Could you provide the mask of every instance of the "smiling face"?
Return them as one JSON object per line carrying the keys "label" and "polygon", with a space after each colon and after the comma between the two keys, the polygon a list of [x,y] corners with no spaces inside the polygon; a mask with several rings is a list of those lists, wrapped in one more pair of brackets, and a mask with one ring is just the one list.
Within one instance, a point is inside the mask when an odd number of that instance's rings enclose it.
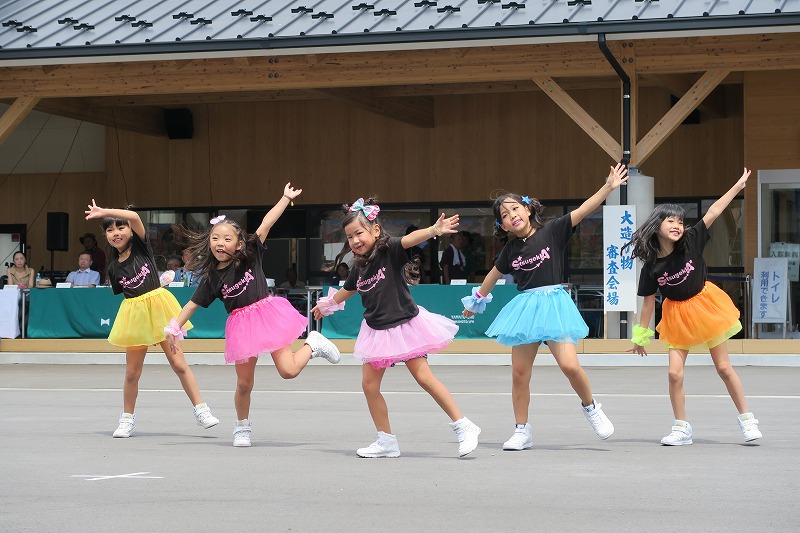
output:
{"label": "smiling face", "polygon": [[129,246],[130,241],[132,237],[132,231],[130,226],[126,224],[121,224],[117,222],[113,222],[105,229],[105,234],[109,244],[119,252],[125,251]]}
{"label": "smiling face", "polygon": [[503,201],[499,209],[501,228],[506,231],[514,233],[518,237],[524,237],[530,234],[531,229],[530,218],[530,211],[526,206],[510,198]]}
{"label": "smiling face", "polygon": [[380,234],[380,227],[378,224],[364,223],[361,219],[361,217],[357,217],[345,226],[344,228],[348,243],[353,253],[362,256],[368,256],[372,251]]}
{"label": "smiling face", "polygon": [[676,216],[667,216],[661,223],[658,233],[659,240],[663,243],[672,243],[673,245],[680,240],[684,233],[684,224],[683,219]]}
{"label": "smiling face", "polygon": [[210,250],[219,263],[218,268],[223,268],[231,262],[235,252],[242,248],[242,242],[235,227],[224,222],[220,222],[215,225],[211,232],[209,239]]}

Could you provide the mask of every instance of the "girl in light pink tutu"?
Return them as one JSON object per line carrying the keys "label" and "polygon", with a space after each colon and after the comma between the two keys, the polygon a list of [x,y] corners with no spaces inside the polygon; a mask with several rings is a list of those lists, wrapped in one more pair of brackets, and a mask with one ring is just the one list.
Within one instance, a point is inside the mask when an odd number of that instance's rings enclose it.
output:
{"label": "girl in light pink tutu", "polygon": [[264,242],[270,229],[287,207],[302,191],[286,184],[282,198],[265,216],[255,234],[250,236],[235,222],[222,216],[211,219],[209,228],[199,232],[178,226],[174,227],[177,238],[188,243],[189,257],[188,270],[196,272],[203,278],[191,299],[165,330],[171,335],[171,342],[179,343],[186,332],[182,328],[198,307],[207,307],[217,298],[221,299],[229,314],[225,331],[225,360],[236,364],[237,386],[234,397],[237,420],[234,429],[234,446],[247,447],[251,445],[251,428],[249,414],[257,357],[263,353],[270,353],[280,376],[286,379],[295,378],[303,369],[311,358],[320,356],[335,364],[340,358],[338,347],[316,331],[310,332],[303,347],[293,353],[290,345],[306,330],[308,319],[302,315],[284,298],[269,296],[261,259],[265,249]]}
{"label": "girl in light pink tutu", "polygon": [[391,237],[384,231],[377,217],[380,209],[373,199],[359,199],[354,204],[343,206],[346,214],[342,223],[347,239],[347,244],[355,256],[354,265],[343,287],[331,296],[321,298],[312,313],[318,319],[344,307],[343,302],[358,292],[365,308],[364,319],[354,347],[354,356],[362,362],[362,386],[378,435],[377,440],[367,447],[356,450],[359,457],[398,457],[400,453],[398,442],[390,427],[387,404],[380,390],[381,381],[387,367],[403,361],[422,389],[429,393],[450,418],[459,442],[459,456],[467,455],[477,447],[480,428],[463,416],[448,390],[432,373],[426,358],[427,353],[440,351],[452,341],[458,329],[455,323],[443,316],[431,313],[415,304],[407,284],[419,282],[419,273],[408,267],[407,249],[445,233],[456,233],[459,216],[445,218],[443,213],[432,227],[414,231],[401,238]]}

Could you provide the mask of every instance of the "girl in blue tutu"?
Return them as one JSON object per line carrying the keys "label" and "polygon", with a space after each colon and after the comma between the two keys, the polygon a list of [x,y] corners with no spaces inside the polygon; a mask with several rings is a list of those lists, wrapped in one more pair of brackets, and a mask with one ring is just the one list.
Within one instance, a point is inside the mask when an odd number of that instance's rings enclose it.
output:
{"label": "girl in blue tutu", "polygon": [[452,341],[458,329],[457,324],[445,317],[431,313],[415,304],[407,284],[419,282],[419,273],[409,268],[407,250],[427,240],[446,233],[455,233],[459,220],[458,214],[446,219],[443,213],[432,227],[413,231],[401,238],[391,237],[384,231],[377,217],[380,209],[373,199],[365,201],[360,198],[353,204],[343,206],[346,214],[342,223],[347,239],[347,244],[354,254],[354,264],[343,287],[329,296],[321,298],[313,311],[317,320],[342,308],[345,300],[359,292],[365,309],[364,318],[354,348],[354,355],[362,364],[362,386],[378,435],[377,440],[367,447],[358,449],[357,456],[373,458],[401,456],[396,436],[391,432],[387,405],[380,391],[381,382],[386,369],[402,361],[423,389],[428,392],[451,419],[451,426],[459,440],[459,456],[465,456],[477,447],[480,428],[463,416],[447,388],[432,374],[425,355],[442,350]]}
{"label": "girl in blue tutu", "polygon": [[576,349],[577,341],[587,336],[588,328],[573,301],[561,285],[565,249],[575,226],[602,204],[612,191],[627,181],[627,168],[620,164],[612,168],[603,187],[574,211],[546,223],[541,220],[542,205],[538,200],[514,194],[505,194],[498,197],[493,204],[496,234],[510,239],[498,256],[493,267],[480,287],[473,289],[473,295],[461,299],[465,307],[462,315],[469,317],[481,312],[492,298],[490,292],[504,275],[511,274],[520,293],[503,308],[485,333],[502,344],[512,347],[512,401],[516,424],[514,434],[503,446],[503,450],[522,450],[532,447],[532,430],[528,420],[532,366],[540,344],[546,342],[560,368],[581,400],[582,410],[600,439],[608,439],[615,429],[592,396],[590,383],[578,359]]}
{"label": "girl in blue tutu", "polygon": [[216,425],[219,421],[211,413],[209,408],[202,400],[195,378],[180,348],[170,347],[162,325],[181,310],[180,305],[172,293],[162,288],[152,248],[141,219],[136,212],[126,209],[109,209],[98,207],[93,199],[86,212],[86,219],[102,219],[102,226],[111,250],[107,274],[114,294],[123,294],[124,298],[113,324],[108,340],[112,345],[124,347],[126,352],[126,370],[123,388],[123,411],[113,438],[128,438],[135,429],[135,406],[138,395],[138,385],[148,347],[152,345],[160,344],[173,370],[179,378],[183,388],[194,406],[197,424],[207,429]]}
{"label": "girl in blue tutu", "polygon": [[188,243],[189,270],[197,272],[202,279],[191,299],[168,323],[166,329],[172,344],[179,345],[185,334],[183,327],[198,307],[207,307],[217,299],[221,300],[229,314],[225,330],[225,363],[235,363],[237,382],[234,401],[237,418],[233,432],[233,447],[250,447],[252,432],[249,416],[256,364],[260,354],[269,353],[280,376],[285,379],[292,379],[300,374],[311,358],[322,357],[333,363],[339,363],[340,355],[338,348],[318,332],[311,330],[303,346],[294,353],[291,345],[307,328],[308,318],[302,315],[285,298],[269,296],[262,263],[267,235],[284,211],[302,191],[287,183],[278,202],[264,217],[254,235],[249,235],[234,221],[222,215],[211,219],[208,227],[200,231],[193,230],[180,226],[173,226],[178,240]]}

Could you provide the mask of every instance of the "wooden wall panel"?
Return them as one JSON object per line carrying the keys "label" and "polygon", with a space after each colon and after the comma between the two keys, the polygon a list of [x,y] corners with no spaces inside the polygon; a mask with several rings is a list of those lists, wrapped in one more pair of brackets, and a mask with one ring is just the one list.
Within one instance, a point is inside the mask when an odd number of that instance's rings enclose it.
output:
{"label": "wooden wall panel", "polygon": [[[768,169],[772,170],[800,168],[800,89],[800,69],[790,71],[750,72],[744,73],[744,156],[746,165],[755,170]],[[758,224],[752,223],[745,228],[745,261],[752,271],[753,258],[758,255]],[[758,211],[756,181],[748,187],[746,198],[746,220],[756,221]]]}

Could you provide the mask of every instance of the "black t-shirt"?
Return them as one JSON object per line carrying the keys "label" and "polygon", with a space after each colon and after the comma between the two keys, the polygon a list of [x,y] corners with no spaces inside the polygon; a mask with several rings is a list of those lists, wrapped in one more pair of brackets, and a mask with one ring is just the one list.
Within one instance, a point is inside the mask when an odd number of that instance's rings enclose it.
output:
{"label": "black t-shirt", "polygon": [[503,274],[508,274],[512,275],[519,291],[523,291],[528,289],[562,283],[564,264],[564,254],[567,243],[572,235],[572,224],[570,213],[546,223],[524,242],[519,238],[512,239],[502,249],[495,262],[495,267]]}
{"label": "black t-shirt", "polygon": [[440,264],[443,269],[446,264],[449,268],[449,275],[450,279],[464,279],[467,277],[466,272],[466,259],[463,251],[458,250],[458,264],[454,264],[456,261],[456,252],[453,245],[451,245],[443,252]]}
{"label": "black t-shirt", "polygon": [[255,260],[253,264],[247,265],[241,265],[237,270],[231,264],[222,269],[210,271],[203,279],[193,294],[191,300],[202,307],[206,308],[218,297],[223,303],[227,312],[247,306],[267,297],[268,289],[262,265],[262,257],[265,247],[259,238],[255,238],[256,243],[254,252]]}
{"label": "black t-shirt", "polygon": [[403,276],[404,266],[408,261],[408,256],[401,243],[401,238],[390,237],[388,241],[388,249],[378,254],[374,261],[361,268],[353,267],[343,289],[350,291],[359,291],[365,311],[364,317],[369,327],[378,330],[389,329],[407,322],[418,314],[419,310],[411,295],[407,284]]}
{"label": "black t-shirt", "polygon": [[689,299],[701,291],[707,279],[707,267],[702,253],[711,236],[702,218],[695,226],[685,230],[683,239],[685,245],[683,250],[674,249],[669,255],[658,259],[653,264],[645,264],[641,271],[638,289],[638,296],[651,296],[659,289],[662,296],[674,301],[681,301]]}
{"label": "black t-shirt", "polygon": [[131,247],[131,253],[125,261],[121,262],[116,259],[112,261],[108,268],[108,273],[114,295],[123,293],[125,298],[131,298],[143,295],[160,287],[159,275],[154,256],[149,240],[146,236],[144,241],[134,232],[132,232]]}

